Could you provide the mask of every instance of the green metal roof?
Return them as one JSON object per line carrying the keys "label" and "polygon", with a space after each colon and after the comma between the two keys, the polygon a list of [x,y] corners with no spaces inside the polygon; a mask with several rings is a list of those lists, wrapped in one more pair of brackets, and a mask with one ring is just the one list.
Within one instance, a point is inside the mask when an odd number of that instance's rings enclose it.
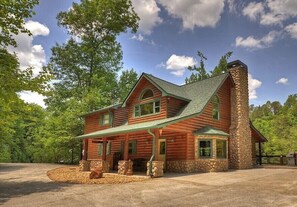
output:
{"label": "green metal roof", "polygon": [[[214,77],[209,78],[204,80],[181,86],[176,85],[147,74],[143,74],[141,77],[145,77],[154,84],[163,89],[168,95],[172,94],[176,97],[180,97],[183,99],[188,99],[190,100],[186,106],[180,110],[176,116],[174,117],[153,121],[136,124],[124,125],[103,130],[97,131],[92,133],[81,135],[76,138],[86,138],[97,137],[110,136],[122,133],[126,133],[155,128],[163,128],[170,124],[173,124],[178,122],[198,115],[202,112],[213,96],[218,90],[224,82],[229,76],[229,73],[225,73]],[[133,91],[133,88],[130,93],[125,100],[130,96]],[[135,88],[138,83],[133,87]],[[100,109],[101,112],[103,109]]]}
{"label": "green metal roof", "polygon": [[225,131],[218,130],[209,126],[205,126],[207,127],[204,127],[195,131],[193,134],[196,135],[212,135],[225,136],[229,136],[229,134],[224,132]]}
{"label": "green metal roof", "polygon": [[102,108],[100,108],[100,109],[85,113],[80,115],[81,116],[83,117],[84,116],[99,112],[100,112],[110,109],[115,109],[121,106],[123,104],[118,104],[120,103],[112,105]]}

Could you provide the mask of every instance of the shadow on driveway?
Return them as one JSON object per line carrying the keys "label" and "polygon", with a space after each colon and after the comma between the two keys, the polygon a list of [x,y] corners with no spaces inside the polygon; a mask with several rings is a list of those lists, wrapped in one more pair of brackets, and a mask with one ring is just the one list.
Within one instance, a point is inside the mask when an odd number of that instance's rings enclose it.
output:
{"label": "shadow on driveway", "polygon": [[8,173],[14,171],[19,170],[23,168],[25,168],[25,166],[19,165],[14,165],[0,164],[0,174]]}
{"label": "shadow on driveway", "polygon": [[49,192],[54,192],[59,191],[65,187],[68,187],[72,185],[72,184],[57,183],[51,182],[32,181],[22,182],[4,181],[0,181],[0,205],[1,205],[8,201],[9,199],[27,195],[34,193]]}

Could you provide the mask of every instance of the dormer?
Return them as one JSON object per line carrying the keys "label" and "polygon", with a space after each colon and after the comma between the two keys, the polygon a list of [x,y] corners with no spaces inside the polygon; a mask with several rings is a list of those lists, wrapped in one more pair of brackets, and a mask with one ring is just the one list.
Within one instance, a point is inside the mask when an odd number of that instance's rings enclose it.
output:
{"label": "dormer", "polygon": [[123,107],[127,107],[128,111],[128,123],[132,124],[150,121],[162,119],[175,116],[180,109],[190,101],[186,96],[185,91],[181,87],[176,85],[157,78],[153,76],[143,73],[133,88],[128,95],[123,103]]}

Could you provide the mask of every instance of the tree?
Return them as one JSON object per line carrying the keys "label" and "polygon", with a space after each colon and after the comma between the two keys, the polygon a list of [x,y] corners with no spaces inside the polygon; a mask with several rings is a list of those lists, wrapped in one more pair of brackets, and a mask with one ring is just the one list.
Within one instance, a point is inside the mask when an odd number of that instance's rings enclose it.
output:
{"label": "tree", "polygon": [[197,54],[200,58],[200,65],[198,68],[195,64],[194,66],[189,66],[188,69],[190,71],[194,71],[190,76],[190,77],[185,79],[186,84],[192,83],[197,81],[201,80],[218,75],[222,73],[227,72],[227,68],[228,60],[231,56],[232,54],[232,52],[228,52],[220,58],[218,65],[216,66],[214,70],[209,73],[206,72],[205,63],[203,62],[207,60],[207,59],[202,52],[198,51]]}
{"label": "tree", "polygon": [[119,84],[118,82],[119,96],[119,100],[120,102],[124,101],[124,100],[130,91],[131,91],[135,84],[138,78],[138,76],[135,70],[133,69],[129,70],[127,70],[123,71],[120,77]]}
{"label": "tree", "polygon": [[15,46],[17,45],[15,40],[13,38],[13,34],[16,35],[20,33],[24,33],[31,34],[29,30],[24,27],[24,20],[27,18],[31,18],[34,13],[33,9],[35,5],[36,5],[40,2],[37,0],[1,0],[0,9],[0,46],[2,47],[10,45]]}
{"label": "tree", "polygon": [[[67,29],[71,37],[67,42],[61,45],[57,45],[52,48],[52,54],[48,66],[53,72],[56,80],[51,90],[51,95],[46,99],[47,109],[47,120],[37,133],[38,140],[33,154],[35,159],[41,159],[40,155],[44,154],[44,148],[48,149],[46,157],[38,161],[57,162],[63,160],[69,162],[69,150],[75,153],[75,160],[79,159],[81,141],[73,138],[83,133],[83,119],[78,115],[118,102],[119,100],[119,93],[125,93],[124,88],[119,90],[117,79],[117,73],[122,67],[122,52],[120,44],[117,41],[117,36],[121,33],[131,29],[132,32],[136,32],[139,18],[134,11],[130,0],[82,0],[81,3],[73,3],[72,8],[68,11],[59,13],[57,18],[59,25]],[[128,72],[127,78],[133,77],[133,72]]]}
{"label": "tree", "polygon": [[42,94],[46,94],[47,87],[46,82],[52,77],[45,70],[37,76],[33,78],[33,69],[29,68],[25,70],[20,70],[18,61],[15,55],[8,53],[6,49],[0,49],[0,156],[3,161],[14,161],[14,159],[11,160],[11,153],[16,151],[11,148],[16,142],[13,141],[17,132],[23,133],[20,124],[21,117],[24,115],[22,110],[25,106],[24,105],[24,101],[20,99],[18,93],[24,90],[36,91]]}
{"label": "tree", "polygon": [[203,55],[203,53],[199,51],[198,50],[197,54],[200,58],[200,65],[198,68],[196,65],[192,66],[189,66],[188,69],[189,71],[193,71],[197,73],[196,74],[192,72],[191,76],[190,77],[185,79],[186,84],[192,83],[197,81],[205,79],[209,77],[209,75],[206,71],[204,61],[208,59]]}
{"label": "tree", "polygon": [[264,144],[264,150],[266,154],[273,155],[285,155],[289,152],[297,151],[297,96],[295,93],[294,95],[290,95],[286,101],[283,105],[276,101],[272,102],[268,101],[261,106],[251,107],[250,117],[254,124],[261,132],[264,136],[268,138],[268,142]]}
{"label": "tree", "polygon": [[[84,97],[90,97],[89,94],[93,94],[99,92],[102,97],[100,100],[106,100],[105,103],[100,102],[94,105],[91,109],[95,109],[104,105],[108,105],[117,100],[116,85],[116,74],[122,67],[121,61],[122,57],[122,53],[120,45],[115,38],[122,32],[126,32],[130,28],[132,32],[136,32],[138,26],[137,22],[139,19],[134,11],[130,0],[84,0],[79,4],[73,3],[72,9],[66,12],[62,12],[57,15],[59,25],[67,28],[71,36],[80,39],[76,41],[72,38],[66,43],[62,45],[56,45],[52,50],[52,55],[49,66],[53,69],[56,79],[61,80],[55,86],[60,93],[59,98],[69,99],[71,96],[84,103]],[[48,104],[52,101],[48,99]]]}

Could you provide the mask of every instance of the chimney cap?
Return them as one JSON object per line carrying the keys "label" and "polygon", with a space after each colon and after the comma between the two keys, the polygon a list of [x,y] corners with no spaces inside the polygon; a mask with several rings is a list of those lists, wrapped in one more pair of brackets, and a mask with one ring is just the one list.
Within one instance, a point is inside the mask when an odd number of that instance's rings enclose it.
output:
{"label": "chimney cap", "polygon": [[227,68],[230,69],[234,67],[238,67],[238,66],[242,68],[247,69],[248,68],[246,64],[245,64],[239,60],[235,60],[235,61],[230,62],[227,64]]}

